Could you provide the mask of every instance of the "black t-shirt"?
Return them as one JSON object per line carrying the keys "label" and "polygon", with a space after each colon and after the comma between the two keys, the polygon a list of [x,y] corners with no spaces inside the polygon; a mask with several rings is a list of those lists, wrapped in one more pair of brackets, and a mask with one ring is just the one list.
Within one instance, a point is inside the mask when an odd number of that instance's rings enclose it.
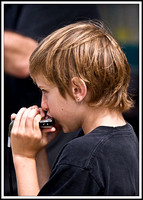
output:
{"label": "black t-shirt", "polygon": [[101,126],[95,129],[88,134],[74,139],[64,146],[55,164],[50,176],[49,180],[41,190],[39,193],[39,196],[57,195],[60,196],[91,196],[131,196],[138,195],[139,176],[138,175],[138,140],[135,134],[131,125],[128,122],[125,126],[117,127],[111,127]]}

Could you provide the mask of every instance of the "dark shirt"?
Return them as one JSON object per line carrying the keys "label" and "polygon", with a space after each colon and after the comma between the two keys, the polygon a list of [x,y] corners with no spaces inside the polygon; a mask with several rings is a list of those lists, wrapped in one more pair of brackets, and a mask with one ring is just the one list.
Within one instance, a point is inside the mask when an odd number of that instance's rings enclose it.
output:
{"label": "dark shirt", "polygon": [[131,125],[128,122],[125,126],[117,127],[111,127],[101,126],[95,129],[88,134],[74,139],[64,146],[55,164],[50,176],[49,180],[41,190],[39,193],[39,196],[57,195],[60,196],[64,195],[65,196],[91,196],[131,196],[138,195],[138,187],[139,183],[138,168],[139,170],[138,161],[138,140],[135,134]]}

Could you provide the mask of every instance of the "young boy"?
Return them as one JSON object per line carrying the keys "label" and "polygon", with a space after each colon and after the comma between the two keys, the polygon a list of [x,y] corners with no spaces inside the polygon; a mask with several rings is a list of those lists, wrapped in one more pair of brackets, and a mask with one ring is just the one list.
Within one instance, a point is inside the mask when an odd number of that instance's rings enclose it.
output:
{"label": "young boy", "polygon": [[[138,140],[131,125],[123,119],[122,113],[130,109],[133,105],[132,100],[128,97],[127,90],[130,78],[130,68],[126,58],[119,45],[105,29],[100,22],[85,21],[66,26],[54,32],[42,41],[33,53],[30,59],[30,74],[34,81],[42,92],[42,96],[41,109],[35,106],[28,108],[21,108],[17,115],[14,114],[10,117],[15,120],[11,133],[11,141],[13,157],[17,179],[18,191],[18,195],[37,195],[46,196],[50,195],[67,196],[122,196],[127,196],[138,195]],[[65,133],[72,132],[81,127],[83,131],[79,136],[65,145],[59,155],[49,176],[47,159],[40,156],[49,142],[55,138],[58,133],[58,126],[60,125]],[[54,127],[47,129],[39,129],[39,121],[45,116],[43,111],[47,111],[47,115],[54,118],[56,122]]]}

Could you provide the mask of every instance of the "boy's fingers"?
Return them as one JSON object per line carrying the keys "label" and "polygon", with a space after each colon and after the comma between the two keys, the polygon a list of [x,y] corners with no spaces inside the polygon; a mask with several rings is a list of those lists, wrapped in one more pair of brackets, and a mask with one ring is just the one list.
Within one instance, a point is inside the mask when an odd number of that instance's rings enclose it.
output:
{"label": "boy's fingers", "polygon": [[28,110],[27,108],[23,114],[22,119],[20,124],[22,129],[23,128],[24,128],[26,124],[27,118],[28,117],[30,112],[31,112],[32,108],[33,107],[29,107]]}
{"label": "boy's fingers", "polygon": [[41,109],[43,108],[39,108],[40,114],[41,114],[41,118],[44,118],[45,116],[45,112]]}
{"label": "boy's fingers", "polygon": [[56,130],[56,128],[54,127],[50,127],[52,128],[44,128],[42,129],[42,133],[55,132]]}
{"label": "boy's fingers", "polygon": [[17,134],[17,132],[19,128],[22,116],[26,109],[27,108],[21,108],[17,114],[13,113],[11,116],[11,119],[14,120],[14,123],[12,127],[11,134],[14,133],[12,134]]}
{"label": "boy's fingers", "polygon": [[39,114],[37,114],[34,119],[34,127],[35,129],[39,129],[39,122],[41,119],[41,115]]}
{"label": "boy's fingers", "polygon": [[28,113],[27,119],[26,122],[27,127],[32,127],[30,126],[34,127],[34,121],[33,121],[37,114],[39,114],[39,109],[31,109]]}
{"label": "boy's fingers", "polygon": [[12,114],[11,115],[11,121],[15,119],[16,118],[16,114],[14,113]]}
{"label": "boy's fingers", "polygon": [[26,108],[24,107],[25,108],[21,108],[17,114],[15,120],[15,124],[14,122],[13,129],[15,127],[19,127],[20,122],[23,114],[25,112]]}

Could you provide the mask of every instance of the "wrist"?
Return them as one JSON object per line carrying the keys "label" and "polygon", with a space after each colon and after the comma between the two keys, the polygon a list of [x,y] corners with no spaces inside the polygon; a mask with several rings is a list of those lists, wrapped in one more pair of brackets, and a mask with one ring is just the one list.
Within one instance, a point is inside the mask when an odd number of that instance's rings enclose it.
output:
{"label": "wrist", "polygon": [[31,158],[17,155],[13,155],[13,161],[15,165],[16,166],[20,164],[21,165],[26,164],[27,165],[29,163],[36,162],[36,158]]}
{"label": "wrist", "polygon": [[39,186],[37,173],[36,162],[35,158],[23,157],[18,155],[14,155],[13,157],[15,169],[17,182],[18,194],[20,196],[37,196],[38,193],[40,189]]}

